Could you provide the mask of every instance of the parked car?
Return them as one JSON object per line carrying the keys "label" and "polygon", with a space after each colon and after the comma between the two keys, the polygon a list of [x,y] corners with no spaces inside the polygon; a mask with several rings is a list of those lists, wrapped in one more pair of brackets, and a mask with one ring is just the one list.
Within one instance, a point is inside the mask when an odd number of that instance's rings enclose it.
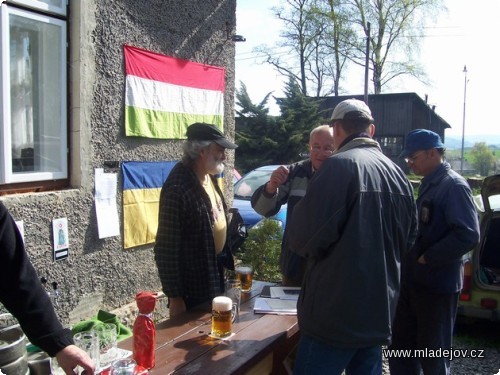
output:
{"label": "parked car", "polygon": [[239,172],[235,169],[233,169],[233,186],[240,178],[241,180],[241,176]]}
{"label": "parked car", "polygon": [[[267,166],[262,166],[251,171],[246,174],[234,184],[234,194],[233,207],[238,208],[248,230],[264,218],[264,217],[256,212],[251,206],[251,198],[256,189],[268,181],[272,173],[280,165],[271,165]],[[281,207],[279,212],[275,215],[272,218],[281,222],[283,229],[286,223],[286,216],[287,206],[286,204]]]}
{"label": "parked car", "polygon": [[465,257],[464,280],[464,286],[460,294],[458,314],[470,317],[500,320],[500,312],[499,308],[500,302],[500,174],[485,178],[482,185],[480,196],[476,196],[475,200],[480,220],[480,243]]}

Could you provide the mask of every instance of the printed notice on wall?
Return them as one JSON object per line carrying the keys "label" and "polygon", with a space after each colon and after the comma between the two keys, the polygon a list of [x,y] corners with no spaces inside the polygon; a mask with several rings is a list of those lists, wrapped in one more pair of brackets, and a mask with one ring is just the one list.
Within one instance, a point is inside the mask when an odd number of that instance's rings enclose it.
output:
{"label": "printed notice on wall", "polygon": [[103,168],[97,168],[95,171],[95,204],[99,238],[116,236],[120,235],[119,226],[118,210],[116,203],[117,175],[116,173],[104,173]]}
{"label": "printed notice on wall", "polygon": [[68,223],[67,218],[59,218],[57,219],[53,219],[52,223],[53,225],[54,252],[54,261],[55,261],[67,258],[69,255],[69,248],[68,227]]}

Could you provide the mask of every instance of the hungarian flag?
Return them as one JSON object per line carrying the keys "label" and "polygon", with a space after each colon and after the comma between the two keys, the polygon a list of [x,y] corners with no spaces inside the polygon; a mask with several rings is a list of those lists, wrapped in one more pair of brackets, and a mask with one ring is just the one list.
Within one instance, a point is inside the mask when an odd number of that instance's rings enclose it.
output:
{"label": "hungarian flag", "polygon": [[203,122],[213,124],[223,130],[223,103],[225,69],[167,56],[130,46],[124,44],[126,82],[125,95],[125,130],[127,136],[136,136],[152,138],[173,139],[184,139],[187,126],[196,122]]}

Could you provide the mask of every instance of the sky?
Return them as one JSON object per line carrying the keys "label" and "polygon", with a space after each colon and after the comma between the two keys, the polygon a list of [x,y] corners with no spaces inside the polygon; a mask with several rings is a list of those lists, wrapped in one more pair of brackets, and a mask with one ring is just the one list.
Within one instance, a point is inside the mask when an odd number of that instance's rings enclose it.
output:
{"label": "sky", "polygon": [[[384,92],[416,92],[423,100],[427,94],[429,105],[435,105],[436,113],[453,127],[446,130],[445,136],[461,137],[464,129],[465,139],[469,136],[488,135],[500,135],[500,128],[495,111],[500,105],[500,75],[498,71],[500,67],[499,52],[495,50],[495,39],[498,34],[497,24],[500,11],[500,0],[443,0],[448,9],[435,20],[429,20],[426,26],[425,35],[420,44],[420,53],[415,55],[427,74],[429,84],[424,84],[412,78],[403,78]],[[254,48],[263,44],[272,46],[278,38],[282,27],[281,22],[274,17],[271,7],[283,4],[285,0],[237,0],[237,22],[236,33],[246,37],[246,42],[236,42],[236,88],[240,88],[240,80],[244,83],[253,102],[260,102],[268,92],[272,92],[276,96],[283,96],[283,88],[286,80],[268,64],[259,64]],[[364,95],[364,71],[362,70],[344,83],[346,91],[341,94]],[[272,115],[277,115],[280,111],[271,97],[268,104]],[[463,73],[466,65],[468,73]]]}

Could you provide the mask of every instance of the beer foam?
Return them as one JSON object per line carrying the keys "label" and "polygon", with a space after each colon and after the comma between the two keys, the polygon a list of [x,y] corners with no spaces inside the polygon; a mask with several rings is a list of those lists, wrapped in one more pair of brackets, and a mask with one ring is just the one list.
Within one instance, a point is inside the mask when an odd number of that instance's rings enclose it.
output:
{"label": "beer foam", "polygon": [[252,271],[251,267],[247,267],[243,266],[244,267],[239,267],[237,268],[237,272],[243,274],[248,274],[252,273]]}
{"label": "beer foam", "polygon": [[218,296],[213,299],[212,304],[212,308],[213,310],[222,311],[227,311],[232,310],[232,301],[229,297],[223,296]]}

